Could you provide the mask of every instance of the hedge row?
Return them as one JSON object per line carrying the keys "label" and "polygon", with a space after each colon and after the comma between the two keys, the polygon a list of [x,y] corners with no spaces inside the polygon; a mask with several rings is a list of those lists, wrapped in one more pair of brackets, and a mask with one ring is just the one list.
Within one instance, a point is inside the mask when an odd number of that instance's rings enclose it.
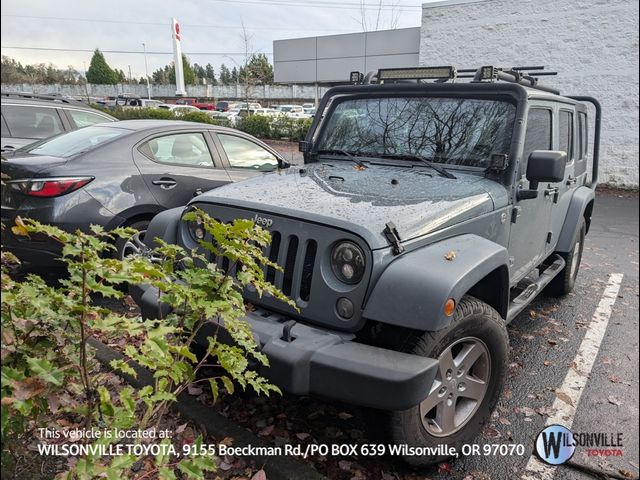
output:
{"label": "hedge row", "polygon": [[[234,127],[260,139],[269,139],[297,141],[304,139],[312,123],[312,119],[291,118],[283,115],[275,116],[252,115],[238,120]],[[141,119],[158,119],[191,121],[229,127],[233,126],[227,118],[216,118],[204,112],[190,112],[180,115],[175,115],[172,111],[154,108],[117,108],[104,111],[120,120]]]}

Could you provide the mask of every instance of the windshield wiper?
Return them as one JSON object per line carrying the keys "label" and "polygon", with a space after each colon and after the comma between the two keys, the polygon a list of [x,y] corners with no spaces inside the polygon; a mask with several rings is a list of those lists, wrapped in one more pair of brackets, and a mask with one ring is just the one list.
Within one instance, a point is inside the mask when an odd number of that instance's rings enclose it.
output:
{"label": "windshield wiper", "polygon": [[433,169],[439,174],[444,177],[451,179],[456,179],[457,177],[448,171],[446,169],[436,162],[433,162],[422,156],[413,154],[386,154],[380,156],[383,158],[396,158],[414,160],[420,161],[423,164]]}
{"label": "windshield wiper", "polygon": [[340,149],[333,150],[319,150],[317,154],[340,154],[346,156],[350,160],[356,164],[359,168],[363,169],[367,168],[365,164],[361,160],[356,157],[360,153],[354,152],[350,152],[346,150]]}

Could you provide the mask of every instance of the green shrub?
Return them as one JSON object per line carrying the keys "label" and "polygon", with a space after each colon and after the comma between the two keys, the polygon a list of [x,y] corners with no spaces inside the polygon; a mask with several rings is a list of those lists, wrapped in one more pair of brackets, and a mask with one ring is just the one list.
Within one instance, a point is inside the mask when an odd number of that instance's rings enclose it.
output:
{"label": "green shrub", "polygon": [[[202,248],[227,259],[231,266],[238,265],[235,276],[207,261],[205,255],[159,241],[158,255],[162,260],[156,264],[146,257],[131,257],[121,260],[110,258],[114,239],[130,237],[135,231],[125,227],[109,232],[93,225],[90,232],[71,233],[27,219],[17,219],[12,231],[17,235],[46,235],[63,245],[61,261],[67,265],[68,277],[55,287],[47,286],[40,277],[32,276],[23,281],[13,281],[5,266],[16,259],[2,253],[2,471],[11,471],[12,459],[22,457],[34,439],[27,434],[55,423],[58,418],[74,418],[83,428],[104,430],[125,429],[145,430],[159,424],[171,404],[193,383],[206,382],[215,400],[221,388],[232,395],[237,384],[267,395],[280,390],[249,367],[249,358],[267,366],[267,357],[258,349],[249,325],[244,319],[246,308],[242,295],[243,290],[250,285],[261,294],[265,293],[295,308],[295,304],[264,278],[265,266],[281,269],[262,254],[271,240],[270,233],[248,220],[236,220],[228,224],[218,222],[197,209],[185,215],[185,220],[199,222],[213,240],[200,242]],[[91,454],[79,457],[59,479],[123,479],[137,476],[131,469],[134,462],[145,466],[144,477],[168,479],[182,478],[203,479],[205,472],[217,469],[214,459],[194,449],[189,455],[122,455],[109,458]],[[158,288],[160,300],[173,307],[173,312],[160,320],[141,320],[93,304],[96,296],[123,298],[119,285],[129,283],[150,283]],[[127,339],[124,353],[127,361],[113,360],[111,368],[136,377],[129,361],[140,363],[153,373],[154,384],[137,390],[127,387],[114,392],[109,379],[96,366],[86,340],[94,334],[110,343]],[[203,358],[197,358],[190,348],[196,335],[209,323],[223,324],[234,341],[232,345],[219,342],[216,335],[207,337],[208,345]],[[118,443],[117,437],[103,437],[96,440],[83,440],[93,445]],[[218,374],[207,379],[202,370],[207,366],[219,367]],[[171,439],[165,439],[159,444],[169,446]],[[202,443],[201,435],[195,441],[196,446]],[[143,440],[129,440],[135,444]]]}
{"label": "green shrub", "polygon": [[266,139],[271,138],[271,121],[273,117],[269,117],[262,115],[250,115],[240,119],[237,123],[236,128],[256,137]]}
{"label": "green shrub", "polygon": [[[239,119],[234,127],[260,139],[281,139],[295,141],[303,140],[312,123],[312,119],[292,118],[285,115],[270,116],[258,115],[251,115]],[[180,115],[176,115],[169,110],[154,108],[122,108],[108,109],[98,105],[92,105],[120,120],[145,119],[179,120],[204,123],[227,127],[233,127],[228,119],[221,117],[214,117],[203,111],[193,111]]]}

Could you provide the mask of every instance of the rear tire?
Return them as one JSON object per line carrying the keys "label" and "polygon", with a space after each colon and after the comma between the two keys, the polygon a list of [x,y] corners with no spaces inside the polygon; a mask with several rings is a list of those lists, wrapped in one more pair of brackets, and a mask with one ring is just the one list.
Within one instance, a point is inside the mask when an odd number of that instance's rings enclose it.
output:
{"label": "rear tire", "polygon": [[565,266],[561,272],[550,282],[546,289],[547,293],[553,296],[562,296],[571,292],[574,288],[582,257],[586,232],[586,223],[583,217],[578,227],[570,252],[559,254],[565,259]]}
{"label": "rear tire", "polygon": [[[403,411],[389,412],[387,429],[392,441],[397,444],[405,444],[415,447],[430,447],[434,449],[443,444],[460,451],[463,444],[472,443],[488,420],[499,398],[506,374],[509,350],[509,342],[505,322],[495,310],[485,303],[470,296],[465,296],[459,303],[449,326],[443,330],[412,335],[401,349],[405,352],[438,359],[440,364],[430,394],[421,404]],[[448,455],[416,456],[405,455],[403,460],[412,466],[421,467],[447,460]]]}
{"label": "rear tire", "polygon": [[129,239],[118,238],[115,243],[116,250],[114,253],[114,257],[121,260],[128,256],[141,254],[146,246],[142,243],[147,229],[150,223],[150,220],[139,220],[126,226],[138,230],[138,233]]}

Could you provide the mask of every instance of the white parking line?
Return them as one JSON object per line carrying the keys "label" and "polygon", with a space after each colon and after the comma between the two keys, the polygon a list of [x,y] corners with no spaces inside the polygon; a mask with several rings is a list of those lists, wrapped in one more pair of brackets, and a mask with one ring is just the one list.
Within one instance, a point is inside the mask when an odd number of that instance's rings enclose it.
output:
{"label": "white parking line", "polygon": [[[556,391],[557,395],[552,406],[553,414],[546,420],[546,426],[557,424],[571,428],[579,401],[584,390],[604,336],[621,284],[623,273],[612,273],[601,299],[595,311],[584,338],[578,350],[575,358],[562,384]],[[555,472],[555,467],[544,464],[533,453],[528,462],[522,480],[552,480]]]}

